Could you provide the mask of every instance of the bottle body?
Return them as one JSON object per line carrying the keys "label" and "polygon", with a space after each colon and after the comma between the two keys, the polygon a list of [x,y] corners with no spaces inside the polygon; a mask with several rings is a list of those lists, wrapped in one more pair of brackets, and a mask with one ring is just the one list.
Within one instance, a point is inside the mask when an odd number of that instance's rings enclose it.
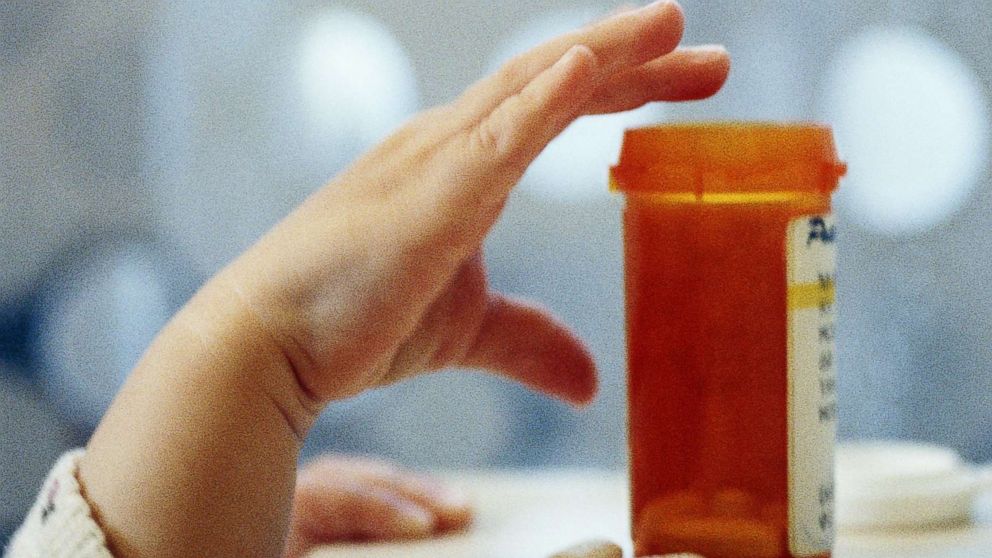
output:
{"label": "bottle body", "polygon": [[788,332],[786,236],[790,222],[828,212],[826,204],[799,201],[748,205],[663,202],[629,199],[624,215],[627,292],[629,431],[633,530],[638,555],[695,552],[709,558],[788,558],[789,491]]}
{"label": "bottle body", "polygon": [[[794,166],[788,161],[763,162],[742,168],[706,167],[707,160],[690,165],[651,167],[643,154],[633,153],[627,137],[619,166],[614,169],[614,185],[625,192],[624,233],[632,531],[636,555],[693,553],[712,558],[827,558],[832,544],[832,451],[836,412],[833,360],[833,223],[830,215],[830,193],[842,168],[835,164],[825,180],[815,164]],[[699,133],[713,135],[724,157],[723,129],[688,129],[688,142],[699,141]],[[684,150],[686,130],[664,130]]]}

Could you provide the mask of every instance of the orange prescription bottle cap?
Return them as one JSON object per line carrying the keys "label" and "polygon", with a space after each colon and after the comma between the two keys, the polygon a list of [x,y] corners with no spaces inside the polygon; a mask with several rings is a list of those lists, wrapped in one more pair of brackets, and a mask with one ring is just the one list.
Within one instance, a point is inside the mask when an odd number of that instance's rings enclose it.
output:
{"label": "orange prescription bottle cap", "polygon": [[705,194],[828,195],[836,188],[839,178],[846,173],[846,165],[838,158],[830,126],[813,123],[730,122],[726,123],[678,124],[631,129],[625,132],[619,163],[610,169],[610,188],[627,194],[666,194],[703,200]]}

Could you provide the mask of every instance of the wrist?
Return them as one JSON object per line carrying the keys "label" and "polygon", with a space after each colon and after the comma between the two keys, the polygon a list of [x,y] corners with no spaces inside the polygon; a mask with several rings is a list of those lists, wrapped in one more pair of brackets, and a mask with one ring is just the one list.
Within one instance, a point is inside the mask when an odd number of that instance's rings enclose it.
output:
{"label": "wrist", "polygon": [[244,384],[244,393],[257,393],[275,406],[301,444],[324,405],[311,395],[300,380],[294,362],[281,340],[269,329],[236,282],[229,280],[222,272],[202,287],[177,315],[170,327],[177,327],[176,337],[193,340],[207,361],[216,363],[215,373],[231,376],[225,380]]}
{"label": "wrist", "polygon": [[93,508],[117,554],[127,556],[215,555],[219,556],[278,555],[291,504],[296,465],[303,439],[319,410],[300,399],[286,361],[238,298],[222,281],[211,281],[177,314],[149,347],[89,442],[79,472]]}

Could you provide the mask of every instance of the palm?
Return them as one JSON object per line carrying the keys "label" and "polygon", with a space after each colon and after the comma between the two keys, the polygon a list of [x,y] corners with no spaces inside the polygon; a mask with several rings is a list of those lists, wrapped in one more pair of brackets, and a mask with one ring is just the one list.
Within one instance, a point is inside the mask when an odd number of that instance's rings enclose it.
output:
{"label": "palm", "polygon": [[398,347],[382,379],[382,383],[392,383],[423,371],[436,370],[460,364],[470,365],[466,360],[478,340],[490,301],[495,295],[490,292],[481,255],[477,253],[461,266],[447,286],[430,305],[417,324],[410,337]]}

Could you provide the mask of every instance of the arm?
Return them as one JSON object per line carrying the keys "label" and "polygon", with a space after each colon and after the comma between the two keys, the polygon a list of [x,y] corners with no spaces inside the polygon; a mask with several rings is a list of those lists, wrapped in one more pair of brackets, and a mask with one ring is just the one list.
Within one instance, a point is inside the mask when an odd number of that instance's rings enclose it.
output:
{"label": "arm", "polygon": [[497,218],[513,185],[544,146],[579,115],[630,109],[652,100],[679,100],[708,96],[722,85],[728,69],[726,54],[718,48],[674,50],[682,32],[682,15],[676,4],[663,3],[623,14],[538,47],[472,87],[457,101],[419,116],[314,195],[251,248],[211,280],[163,330],[145,354],[88,445],[79,473],[86,495],[117,556],[277,556],[281,551],[290,515],[297,454],[308,430],[326,403],[414,375],[452,365],[485,368],[580,405],[593,397],[596,382],[590,355],[568,329],[540,309],[488,290],[479,252],[483,238]]}

